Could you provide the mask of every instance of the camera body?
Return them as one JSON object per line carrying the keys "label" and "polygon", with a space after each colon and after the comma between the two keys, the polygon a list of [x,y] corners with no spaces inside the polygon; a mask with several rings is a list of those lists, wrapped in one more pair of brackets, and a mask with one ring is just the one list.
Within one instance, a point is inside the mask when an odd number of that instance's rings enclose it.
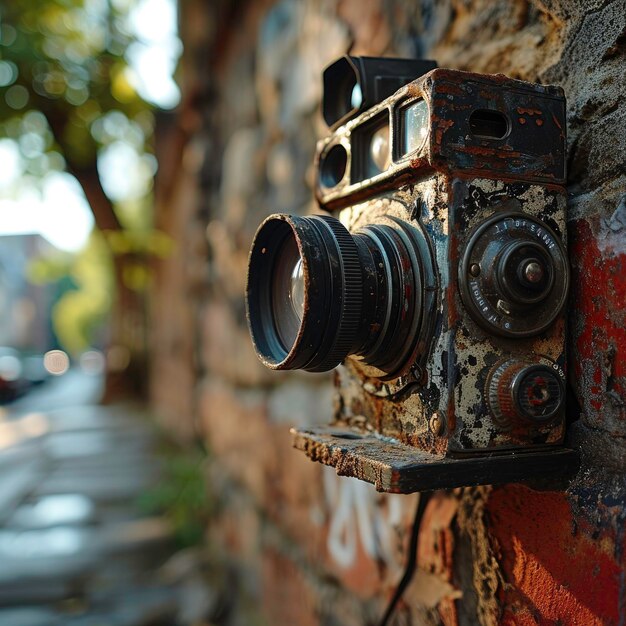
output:
{"label": "camera body", "polygon": [[[305,332],[312,305],[322,299],[334,302],[341,337],[331,357],[298,366],[313,371],[329,369],[342,359],[335,376],[336,398],[333,423],[327,427],[294,430],[294,445],[313,459],[336,467],[338,472],[373,482],[379,490],[402,492],[560,476],[573,471],[578,455],[562,446],[565,430],[566,298],[570,278],[566,251],[565,133],[565,100],[561,88],[527,83],[501,76],[434,68],[361,113],[358,107],[335,123],[327,118],[332,133],[318,143],[316,198],[321,208],[339,218],[300,218],[316,229],[335,233],[337,253],[327,239],[317,248],[331,257],[328,293],[315,285],[317,252],[311,252],[295,233],[304,267],[303,320],[294,342],[313,347],[315,335]],[[258,329],[254,270],[275,236],[260,237],[262,226],[251,251],[248,296],[250,326],[258,353],[268,352]],[[312,325],[326,338],[326,317],[314,313]],[[294,350],[285,359],[266,364],[281,370]]]}
{"label": "camera body", "polygon": [[[328,154],[338,145],[347,147],[345,178],[329,189],[323,176],[318,177],[317,198],[323,209],[341,209],[340,219],[350,232],[392,216],[411,226],[423,243],[419,261],[422,274],[422,320],[413,351],[395,371],[381,371],[349,355],[337,376],[339,399],[336,421],[353,426],[353,423],[432,452],[473,453],[562,443],[564,437],[565,319],[563,309],[569,276],[566,257],[565,104],[561,88],[533,85],[499,77],[436,69],[335,131],[318,145],[318,171],[323,172]],[[506,272],[506,263],[502,267],[484,267],[517,242],[528,247],[520,259],[539,257],[547,267],[544,270],[552,274],[550,293],[538,303],[512,302],[502,277],[485,275]],[[372,134],[367,125],[378,119],[389,120],[392,161],[386,171],[353,184],[364,157],[352,151],[359,144],[359,133]],[[522,367],[546,376],[550,394],[547,415],[531,415],[520,406],[505,406],[513,373]],[[403,156],[401,112],[424,102],[422,146]],[[517,390],[509,405],[522,405],[533,388]],[[474,111],[483,112],[479,129],[471,124]]]}

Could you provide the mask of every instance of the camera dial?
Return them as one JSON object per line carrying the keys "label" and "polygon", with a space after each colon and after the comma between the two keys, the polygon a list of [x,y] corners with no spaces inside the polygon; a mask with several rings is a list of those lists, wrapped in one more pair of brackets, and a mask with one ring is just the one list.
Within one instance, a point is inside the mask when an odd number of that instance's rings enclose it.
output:
{"label": "camera dial", "polygon": [[545,364],[520,360],[510,359],[494,367],[488,378],[486,395],[492,415],[501,426],[509,427],[517,418],[539,424],[544,423],[558,415],[564,401],[564,386],[558,370]]}
{"label": "camera dial", "polygon": [[462,300],[476,322],[489,331],[508,337],[526,337],[538,334],[546,329],[560,313],[565,302],[568,286],[568,265],[562,245],[557,236],[546,224],[523,213],[497,213],[477,226],[470,238],[463,255],[459,273],[459,283]]}

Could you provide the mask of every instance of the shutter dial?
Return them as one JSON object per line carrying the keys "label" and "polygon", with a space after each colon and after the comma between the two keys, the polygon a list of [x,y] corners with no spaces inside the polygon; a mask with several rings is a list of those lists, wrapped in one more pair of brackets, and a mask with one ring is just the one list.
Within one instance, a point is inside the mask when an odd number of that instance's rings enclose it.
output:
{"label": "shutter dial", "polygon": [[508,337],[526,337],[538,334],[547,328],[559,314],[565,302],[569,281],[568,265],[562,245],[558,237],[546,224],[523,213],[499,213],[481,223],[471,236],[463,254],[459,272],[459,284],[462,300],[475,321],[487,330]]}

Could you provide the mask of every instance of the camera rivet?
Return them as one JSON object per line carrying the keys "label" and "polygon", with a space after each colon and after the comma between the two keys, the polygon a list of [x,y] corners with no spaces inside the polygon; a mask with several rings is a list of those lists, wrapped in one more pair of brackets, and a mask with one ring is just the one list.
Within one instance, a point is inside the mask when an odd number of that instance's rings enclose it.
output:
{"label": "camera rivet", "polygon": [[475,263],[471,265],[469,269],[470,273],[473,277],[476,277],[480,275],[480,268],[479,264]]}
{"label": "camera rivet", "polygon": [[434,436],[438,436],[442,433],[443,429],[443,421],[442,417],[439,412],[434,412],[429,421],[429,427]]}

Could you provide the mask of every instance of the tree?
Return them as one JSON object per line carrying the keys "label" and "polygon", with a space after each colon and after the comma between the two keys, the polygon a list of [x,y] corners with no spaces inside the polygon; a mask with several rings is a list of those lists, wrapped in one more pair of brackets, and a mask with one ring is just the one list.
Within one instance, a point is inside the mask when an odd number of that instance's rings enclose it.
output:
{"label": "tree", "polygon": [[[155,166],[151,145],[154,121],[151,104],[138,94],[136,77],[128,60],[133,47],[140,44],[132,28],[132,10],[138,4],[122,0],[23,0],[4,4],[0,14],[0,133],[18,142],[25,167],[24,183],[37,185],[50,171],[66,171],[77,179],[92,210],[97,229],[102,233],[113,260],[116,294],[109,341],[130,351],[131,372],[125,370],[124,378],[139,387],[145,375],[145,342],[143,289],[148,278],[147,259],[151,253],[163,253],[168,244],[152,228],[150,193]],[[141,182],[133,193],[122,194],[103,179],[102,161],[115,158],[124,150],[134,152],[132,175]]]}

